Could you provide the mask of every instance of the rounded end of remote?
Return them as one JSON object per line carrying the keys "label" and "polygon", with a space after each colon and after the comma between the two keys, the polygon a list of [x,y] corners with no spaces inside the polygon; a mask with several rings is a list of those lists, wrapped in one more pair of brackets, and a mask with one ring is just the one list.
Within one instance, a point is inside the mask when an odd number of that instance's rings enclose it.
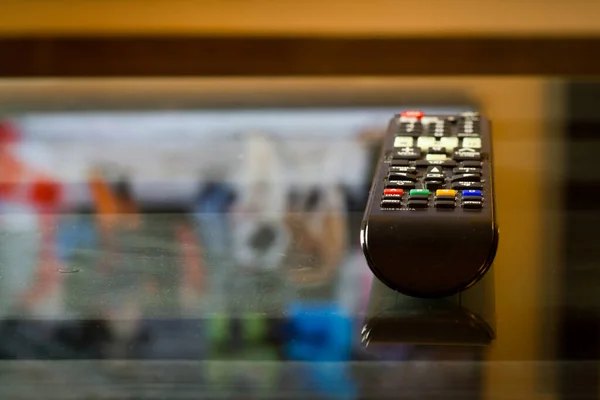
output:
{"label": "rounded end of remote", "polygon": [[368,264],[375,276],[390,288],[409,296],[431,298],[450,296],[467,289],[479,281],[491,267],[498,245],[498,229],[488,219],[475,217],[467,223],[449,218],[436,218],[425,223],[417,219],[404,218],[402,221],[382,215],[377,215],[363,221],[361,229],[361,245]]}

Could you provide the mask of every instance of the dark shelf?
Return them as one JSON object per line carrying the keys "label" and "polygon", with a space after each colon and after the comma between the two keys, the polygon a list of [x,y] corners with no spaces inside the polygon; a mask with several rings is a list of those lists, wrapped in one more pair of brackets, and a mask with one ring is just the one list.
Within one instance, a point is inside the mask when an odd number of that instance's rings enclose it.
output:
{"label": "dark shelf", "polygon": [[600,37],[584,37],[562,38],[537,37],[421,38],[391,37],[372,38],[292,37],[265,37],[240,36],[232,37],[44,37],[0,38],[0,76],[16,77],[168,76],[272,76],[435,75],[543,75],[586,76],[600,74]]}

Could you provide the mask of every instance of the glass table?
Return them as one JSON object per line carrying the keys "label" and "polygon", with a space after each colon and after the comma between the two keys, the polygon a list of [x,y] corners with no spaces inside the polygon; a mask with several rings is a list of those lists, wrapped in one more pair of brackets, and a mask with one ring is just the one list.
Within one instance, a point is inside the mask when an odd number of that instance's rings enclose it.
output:
{"label": "glass table", "polygon": [[[348,399],[371,398],[597,398],[599,394],[599,305],[593,225],[599,215],[596,204],[568,194],[595,187],[599,179],[586,161],[592,157],[590,121],[540,128],[541,115],[493,116],[500,247],[491,273],[479,287],[487,295],[468,299],[416,300],[393,292],[371,276],[359,246],[359,229],[382,134],[397,105],[249,107],[148,107],[138,109],[89,105],[80,109],[71,92],[69,107],[33,107],[30,99],[19,109],[7,107],[0,125],[0,375],[2,398],[324,398]],[[428,112],[477,109],[467,102],[459,104],[412,104]]]}

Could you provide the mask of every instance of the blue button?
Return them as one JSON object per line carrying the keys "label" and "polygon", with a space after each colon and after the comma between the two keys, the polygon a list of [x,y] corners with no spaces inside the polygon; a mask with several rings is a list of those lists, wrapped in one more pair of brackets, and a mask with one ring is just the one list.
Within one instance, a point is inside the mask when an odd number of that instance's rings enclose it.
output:
{"label": "blue button", "polygon": [[463,196],[477,196],[481,197],[482,195],[482,194],[481,190],[463,190],[462,193]]}

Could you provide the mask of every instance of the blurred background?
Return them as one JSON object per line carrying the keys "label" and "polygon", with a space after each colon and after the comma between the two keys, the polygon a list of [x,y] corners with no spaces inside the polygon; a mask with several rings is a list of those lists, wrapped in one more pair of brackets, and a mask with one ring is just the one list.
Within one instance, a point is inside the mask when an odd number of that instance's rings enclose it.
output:
{"label": "blurred background", "polygon": [[[260,1],[154,1],[104,2],[5,0],[0,3],[0,313],[0,377],[5,397],[38,398],[43,391],[61,398],[97,395],[184,398],[195,396],[219,397],[380,398],[399,396],[426,398],[598,398],[600,394],[600,315],[597,234],[600,141],[596,138],[600,117],[596,104],[600,96],[600,3],[585,1],[456,1],[282,2]],[[377,356],[362,347],[359,338],[373,280],[358,246],[358,231],[381,138],[391,114],[405,108],[452,112],[477,109],[492,119],[500,247],[495,262],[497,339],[486,348],[417,347],[396,343]]]}

